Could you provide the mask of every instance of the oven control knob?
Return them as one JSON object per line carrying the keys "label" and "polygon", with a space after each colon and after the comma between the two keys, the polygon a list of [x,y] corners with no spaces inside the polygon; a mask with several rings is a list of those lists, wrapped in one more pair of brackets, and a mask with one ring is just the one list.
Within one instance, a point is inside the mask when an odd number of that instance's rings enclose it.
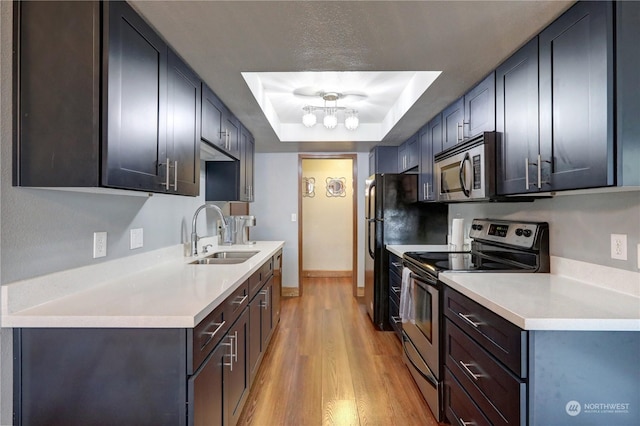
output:
{"label": "oven control knob", "polygon": [[477,230],[478,231],[482,230],[483,226],[479,224],[473,224],[472,227],[473,230]]}
{"label": "oven control knob", "polygon": [[523,229],[521,228],[517,228],[515,232],[516,236],[522,236],[523,234]]}
{"label": "oven control knob", "polygon": [[523,235],[528,238],[529,237],[532,235],[532,231],[528,229],[526,229],[523,231]]}

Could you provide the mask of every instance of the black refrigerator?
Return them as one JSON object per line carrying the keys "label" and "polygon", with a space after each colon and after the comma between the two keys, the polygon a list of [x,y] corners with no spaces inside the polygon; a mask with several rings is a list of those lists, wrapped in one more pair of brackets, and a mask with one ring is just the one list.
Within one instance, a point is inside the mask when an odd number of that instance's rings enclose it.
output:
{"label": "black refrigerator", "polygon": [[389,308],[389,266],[386,245],[438,244],[445,244],[448,228],[448,208],[447,204],[418,202],[418,174],[377,174],[369,177],[366,181],[365,204],[365,285],[364,298],[366,309],[376,328],[383,330],[391,330],[388,316]]}

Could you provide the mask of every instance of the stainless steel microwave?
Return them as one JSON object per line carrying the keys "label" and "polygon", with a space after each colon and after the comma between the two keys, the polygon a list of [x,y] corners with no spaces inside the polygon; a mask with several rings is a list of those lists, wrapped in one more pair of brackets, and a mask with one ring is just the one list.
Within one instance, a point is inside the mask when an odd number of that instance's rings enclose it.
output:
{"label": "stainless steel microwave", "polygon": [[485,132],[475,137],[467,140],[435,155],[436,196],[438,201],[448,202],[489,200],[495,197],[496,181],[496,132]]}

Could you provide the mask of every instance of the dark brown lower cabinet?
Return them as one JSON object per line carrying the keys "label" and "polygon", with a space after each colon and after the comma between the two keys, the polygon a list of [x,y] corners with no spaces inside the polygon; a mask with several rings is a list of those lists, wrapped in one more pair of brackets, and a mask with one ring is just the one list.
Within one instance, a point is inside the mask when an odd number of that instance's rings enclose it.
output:
{"label": "dark brown lower cabinet", "polygon": [[[236,424],[246,401],[252,381],[251,371],[257,371],[273,331],[273,300],[280,297],[272,290],[274,279],[271,273],[254,297],[256,314],[249,303],[249,280],[245,282],[194,328],[28,328],[14,329],[14,425],[171,425],[231,426]],[[260,271],[272,271],[270,258]],[[258,349],[258,358],[252,358],[250,348]],[[256,324],[250,320],[253,315],[258,319]]]}
{"label": "dark brown lower cabinet", "polygon": [[637,361],[637,355],[640,351],[640,333],[632,331],[523,330],[488,309],[449,287],[444,285],[443,311],[445,315],[444,338],[445,364],[444,399],[445,416],[450,424],[462,426],[472,425],[560,425],[573,426],[596,425],[640,425],[640,407],[637,402],[640,391],[640,365]]}

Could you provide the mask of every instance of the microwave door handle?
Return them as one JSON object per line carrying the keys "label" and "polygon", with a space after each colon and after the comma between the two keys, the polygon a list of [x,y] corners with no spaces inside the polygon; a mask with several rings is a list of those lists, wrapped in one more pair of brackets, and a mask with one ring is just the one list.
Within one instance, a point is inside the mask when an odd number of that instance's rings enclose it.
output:
{"label": "microwave door handle", "polygon": [[470,161],[470,158],[468,152],[466,152],[464,157],[460,164],[459,171],[459,177],[462,190],[464,194],[467,198],[470,196],[470,192],[468,188],[467,190],[466,184],[465,169],[465,165],[467,161]]}

